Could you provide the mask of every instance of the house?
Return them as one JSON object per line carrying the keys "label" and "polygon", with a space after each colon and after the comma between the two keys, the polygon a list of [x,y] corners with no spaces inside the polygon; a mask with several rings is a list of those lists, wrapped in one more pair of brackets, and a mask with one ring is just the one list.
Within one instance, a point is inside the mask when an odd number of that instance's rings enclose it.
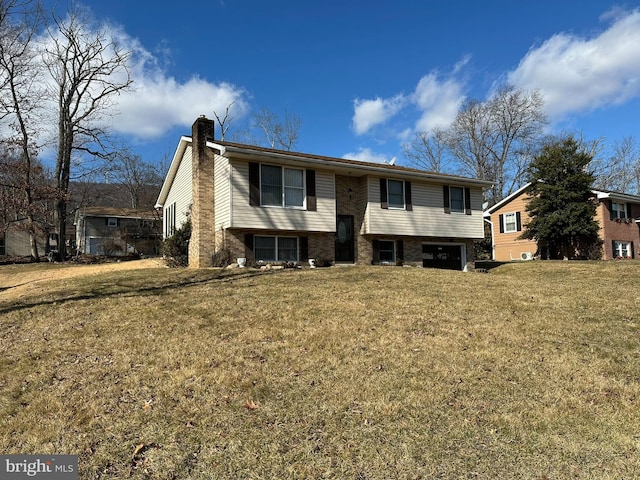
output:
{"label": "house", "polygon": [[[640,244],[640,196],[636,196],[608,191],[593,190],[594,198],[598,200],[595,218],[600,227],[599,235],[603,243],[602,259],[624,258],[636,258]],[[493,251],[493,259],[497,261],[524,260],[532,259],[537,253],[537,245],[535,241],[520,238],[524,226],[530,220],[525,208],[530,198],[529,191],[530,184],[526,184],[498,203],[486,210],[484,214],[486,221],[490,223],[491,227]]]}
{"label": "house", "polygon": [[464,270],[473,259],[473,241],[484,237],[482,212],[483,190],[490,182],[428,172],[394,165],[362,162],[302,153],[290,152],[213,140],[214,123],[201,116],[193,125],[191,137],[181,137],[156,205],[163,210],[164,237],[169,236],[191,216],[192,232],[189,247],[189,266],[194,267],[210,267],[213,254],[227,248],[232,256],[253,261],[283,262],[322,258],[341,264],[408,264]]}
{"label": "house", "polygon": [[148,255],[158,255],[162,233],[161,222],[155,211],[142,209],[131,209],[108,207],[85,207],[77,209],[74,222],[76,235],[75,242],[79,253],[98,255],[121,256],[136,253]]}
{"label": "house", "polygon": [[[31,256],[31,250],[30,235],[27,229],[27,224],[25,219],[8,222],[8,227],[5,232],[0,232],[0,256],[19,257],[27,257]],[[36,236],[36,242],[39,254],[44,254],[46,246],[46,233],[42,233]]]}

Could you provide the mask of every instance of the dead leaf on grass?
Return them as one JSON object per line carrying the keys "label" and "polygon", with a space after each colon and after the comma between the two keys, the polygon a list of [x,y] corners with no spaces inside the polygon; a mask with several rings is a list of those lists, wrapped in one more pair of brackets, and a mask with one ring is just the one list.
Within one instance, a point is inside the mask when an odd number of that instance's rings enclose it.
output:
{"label": "dead leaf on grass", "polygon": [[145,412],[149,411],[152,409],[153,399],[148,399],[150,400],[146,400],[144,405],[142,408]]}
{"label": "dead leaf on grass", "polygon": [[257,404],[252,400],[245,400],[244,405],[245,408],[251,411],[253,411],[259,409],[259,405]]}

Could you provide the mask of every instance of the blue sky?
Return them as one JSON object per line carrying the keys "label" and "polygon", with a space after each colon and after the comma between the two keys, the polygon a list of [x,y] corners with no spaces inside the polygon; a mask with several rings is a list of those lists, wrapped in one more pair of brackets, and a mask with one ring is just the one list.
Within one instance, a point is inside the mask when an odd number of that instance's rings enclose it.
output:
{"label": "blue sky", "polygon": [[132,69],[135,93],[120,97],[114,127],[143,159],[153,162],[173,153],[180,136],[190,134],[190,126],[197,116],[219,114],[235,99],[234,118],[227,139],[247,126],[252,114],[264,106],[280,116],[287,110],[303,119],[296,151],[375,161],[388,161],[397,156],[397,163],[406,164],[401,147],[418,131],[449,123],[464,98],[486,99],[498,84],[507,81],[527,90],[539,88],[544,96],[551,131],[581,132],[586,139],[603,138],[606,146],[638,134],[640,111],[640,4],[636,2],[616,3],[592,0],[480,1],[422,1],[410,0],[376,1],[203,0],[183,3],[142,0],[82,1],[99,20],[107,22],[123,44],[134,51]]}

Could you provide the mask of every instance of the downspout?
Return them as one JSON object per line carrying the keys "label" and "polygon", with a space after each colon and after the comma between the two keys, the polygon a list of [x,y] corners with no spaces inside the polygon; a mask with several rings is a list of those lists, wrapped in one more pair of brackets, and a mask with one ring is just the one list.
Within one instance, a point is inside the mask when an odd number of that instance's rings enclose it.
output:
{"label": "downspout", "polygon": [[490,225],[491,237],[491,250],[492,260],[496,261],[495,260],[495,247],[494,232],[493,223],[489,220],[491,219],[484,218],[484,221],[488,223]]}

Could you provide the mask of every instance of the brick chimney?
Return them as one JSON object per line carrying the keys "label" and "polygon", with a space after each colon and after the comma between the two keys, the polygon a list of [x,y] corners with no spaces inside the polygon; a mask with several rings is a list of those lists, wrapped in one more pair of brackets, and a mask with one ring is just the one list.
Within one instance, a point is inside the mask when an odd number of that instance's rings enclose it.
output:
{"label": "brick chimney", "polygon": [[206,142],[214,140],[214,122],[202,115],[195,122],[192,127],[192,206],[191,211],[192,231],[189,246],[189,267],[199,268],[211,266],[211,261],[215,246],[214,192],[214,153],[211,149],[206,147]]}

